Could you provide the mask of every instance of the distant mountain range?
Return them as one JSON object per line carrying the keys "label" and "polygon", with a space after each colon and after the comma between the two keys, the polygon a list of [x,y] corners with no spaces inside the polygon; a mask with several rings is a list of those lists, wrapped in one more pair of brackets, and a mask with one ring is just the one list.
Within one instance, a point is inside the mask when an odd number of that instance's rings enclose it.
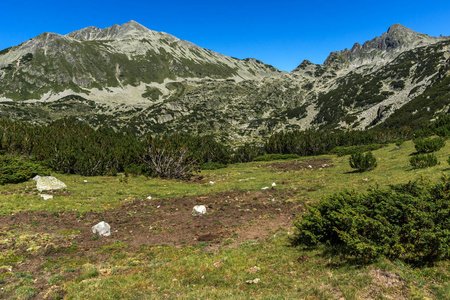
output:
{"label": "distant mountain range", "polygon": [[82,119],[95,126],[108,125],[118,129],[125,128],[139,133],[182,132],[197,134],[214,134],[220,139],[238,142],[258,140],[278,130],[317,128],[348,128],[363,129],[379,126],[389,127],[414,126],[423,121],[433,119],[438,113],[448,112],[450,105],[450,37],[433,37],[415,32],[399,24],[392,25],[387,32],[361,45],[357,43],[351,48],[331,53],[322,66],[304,60],[293,72],[282,72],[255,59],[236,59],[197,46],[165,33],[152,31],[133,21],[103,29],[89,27],[64,35],[44,33],[17,46],[0,51],[0,117],[43,123],[63,117]]}

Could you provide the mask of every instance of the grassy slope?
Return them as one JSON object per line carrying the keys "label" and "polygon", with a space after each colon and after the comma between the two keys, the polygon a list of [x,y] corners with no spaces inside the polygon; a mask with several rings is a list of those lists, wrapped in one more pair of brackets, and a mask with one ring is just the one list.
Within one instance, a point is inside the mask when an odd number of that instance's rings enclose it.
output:
{"label": "grassy slope", "polygon": [[[201,175],[205,177],[206,182],[212,181],[216,184],[194,184],[177,181],[158,179],[147,179],[143,177],[128,177],[128,183],[121,183],[119,177],[86,177],[74,175],[53,174],[67,184],[68,188],[65,192],[55,193],[55,202],[43,202],[34,188],[34,181],[14,185],[0,186],[0,206],[2,214],[31,210],[32,211],[44,210],[51,211],[60,210],[95,211],[118,206],[125,201],[133,199],[143,199],[150,195],[154,198],[175,198],[187,195],[197,195],[212,194],[232,190],[258,190],[275,182],[278,189],[292,189],[296,191],[297,197],[291,200],[306,199],[317,200],[321,197],[332,194],[344,188],[363,191],[370,187],[380,186],[385,187],[391,184],[403,183],[421,176],[425,176],[434,181],[439,179],[445,171],[449,169],[446,161],[450,152],[450,144],[436,154],[441,164],[432,168],[413,170],[409,164],[409,155],[415,151],[413,142],[406,142],[397,151],[394,144],[373,152],[378,159],[378,166],[373,172],[359,173],[353,173],[348,163],[348,156],[338,157],[331,155],[325,155],[316,158],[332,160],[331,167],[321,169],[292,172],[275,171],[268,166],[273,162],[256,162],[232,165],[226,168],[212,171],[202,171]],[[305,157],[300,160],[308,161],[314,158]]]}
{"label": "grassy slope", "polygon": [[[351,299],[365,299],[370,298],[385,299],[428,298],[445,299],[450,293],[450,268],[448,260],[434,266],[417,269],[399,262],[383,260],[369,266],[357,266],[344,263],[335,258],[323,257],[320,249],[300,251],[289,246],[288,237],[293,228],[280,228],[266,241],[245,241],[235,248],[222,248],[215,252],[208,251],[205,242],[181,249],[167,246],[143,246],[139,253],[127,252],[126,240],[99,250],[113,253],[111,260],[101,264],[86,257],[69,255],[60,261],[45,262],[44,269],[51,274],[56,287],[54,293],[63,286],[69,299],[172,298],[294,299],[333,299],[343,297]],[[331,168],[285,172],[279,172],[266,167],[273,162],[258,162],[234,165],[221,170],[201,172],[207,182],[214,180],[215,184],[190,184],[174,181],[136,177],[128,178],[128,183],[121,183],[117,177],[90,177],[55,175],[69,186],[66,192],[56,193],[53,200],[43,201],[32,188],[33,182],[0,187],[0,207],[2,215],[28,210],[76,210],[82,212],[116,207],[132,199],[143,199],[150,195],[154,198],[170,198],[185,195],[197,195],[212,194],[233,189],[258,190],[276,181],[278,189],[295,190],[294,197],[288,201],[307,201],[312,203],[345,187],[363,191],[370,187],[401,183],[424,176],[435,181],[450,170],[447,161],[450,154],[450,144],[436,154],[441,164],[424,170],[413,170],[409,165],[409,155],[415,151],[412,142],[406,142],[396,151],[394,144],[373,152],[378,159],[378,166],[374,171],[354,174],[348,164],[348,157],[325,156],[319,157],[332,159]],[[25,279],[33,274],[25,274],[20,284],[5,287],[8,295],[24,299],[29,295],[36,294],[32,282]],[[21,258],[1,254],[0,265],[10,265]],[[15,236],[13,232],[0,231],[0,246]],[[80,269],[82,275],[71,280],[64,279],[67,274]],[[249,269],[255,265],[262,269],[255,274],[250,274]],[[261,278],[259,284],[247,284],[246,280]],[[9,273],[0,273],[0,283],[4,283]]]}

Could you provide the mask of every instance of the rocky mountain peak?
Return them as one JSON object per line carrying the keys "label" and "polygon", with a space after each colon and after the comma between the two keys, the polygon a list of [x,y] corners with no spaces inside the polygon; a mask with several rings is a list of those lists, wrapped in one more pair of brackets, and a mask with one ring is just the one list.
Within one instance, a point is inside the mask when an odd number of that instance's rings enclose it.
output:
{"label": "rocky mountain peak", "polygon": [[313,63],[307,59],[304,59],[301,63],[301,64],[296,67],[293,71],[294,72],[298,72],[302,70],[312,69],[310,68],[314,67],[314,63]]}
{"label": "rocky mountain peak", "polygon": [[372,63],[381,57],[386,61],[392,60],[400,53],[413,48],[432,44],[438,42],[440,39],[436,37],[432,37],[425,34],[418,33],[400,24],[394,24],[389,27],[388,31],[384,33],[380,36],[365,42],[362,46],[357,43],[349,50],[347,49],[341,51],[331,52],[330,54],[323,64],[326,66],[331,66],[336,69],[340,69],[348,67],[357,67],[368,63]]}
{"label": "rocky mountain peak", "polygon": [[398,24],[394,24],[389,27],[387,33],[389,34],[395,32],[401,31],[402,32],[412,32],[416,33],[414,31],[402,25],[397,23]]}
{"label": "rocky mountain peak", "polygon": [[151,30],[136,22],[132,20],[128,22],[121,25],[115,25],[102,29],[92,26],[66,34],[70,37],[79,40],[99,40],[122,39],[136,37],[141,37],[153,33]]}

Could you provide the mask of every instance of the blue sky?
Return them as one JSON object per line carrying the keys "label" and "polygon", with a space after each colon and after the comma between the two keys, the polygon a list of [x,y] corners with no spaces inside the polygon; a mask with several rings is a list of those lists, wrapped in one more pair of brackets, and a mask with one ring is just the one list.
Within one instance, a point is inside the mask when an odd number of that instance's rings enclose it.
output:
{"label": "blue sky", "polygon": [[380,35],[392,24],[399,23],[419,32],[435,36],[450,35],[450,1],[363,1],[304,1],[290,0],[268,1],[178,1],[135,1],[131,0],[89,1],[52,1],[48,0],[34,1],[2,1],[0,16],[0,49],[10,47],[32,38],[43,32],[52,32],[63,34],[89,26],[104,28],[134,20],[152,30],[163,31],[201,46],[223,54],[239,58],[253,57],[282,70],[291,71],[305,59],[322,64],[330,52],[352,47],[355,42],[361,43]]}

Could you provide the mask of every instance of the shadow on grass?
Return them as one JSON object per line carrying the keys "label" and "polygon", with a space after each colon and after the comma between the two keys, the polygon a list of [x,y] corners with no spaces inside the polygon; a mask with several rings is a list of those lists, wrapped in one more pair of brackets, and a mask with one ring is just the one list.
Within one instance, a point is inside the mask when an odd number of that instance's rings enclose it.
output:
{"label": "shadow on grass", "polygon": [[364,171],[355,170],[351,171],[348,171],[343,174],[356,174],[360,173],[360,174],[362,173],[369,172],[371,171]]}

